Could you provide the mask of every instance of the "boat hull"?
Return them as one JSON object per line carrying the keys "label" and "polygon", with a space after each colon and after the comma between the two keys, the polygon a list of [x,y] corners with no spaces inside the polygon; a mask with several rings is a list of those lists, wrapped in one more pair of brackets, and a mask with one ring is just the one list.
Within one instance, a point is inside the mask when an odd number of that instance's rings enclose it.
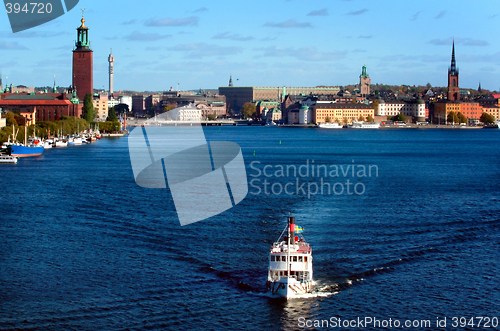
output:
{"label": "boat hull", "polygon": [[312,281],[298,281],[293,277],[283,277],[278,281],[269,283],[269,289],[273,295],[279,298],[290,299],[299,297],[303,295],[312,291]]}
{"label": "boat hull", "polygon": [[31,157],[38,156],[42,154],[44,150],[44,147],[30,147],[15,145],[11,145],[10,148],[10,154],[11,156],[22,157]]}

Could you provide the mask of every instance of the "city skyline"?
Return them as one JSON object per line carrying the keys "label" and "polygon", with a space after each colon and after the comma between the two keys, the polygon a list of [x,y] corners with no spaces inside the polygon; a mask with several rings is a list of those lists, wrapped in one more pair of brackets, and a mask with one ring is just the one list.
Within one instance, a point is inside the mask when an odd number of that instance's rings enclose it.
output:
{"label": "city skyline", "polygon": [[[227,86],[231,74],[235,86],[339,86],[359,83],[360,68],[365,64],[373,84],[446,86],[452,43],[454,39],[457,65],[460,70],[460,88],[477,88],[480,82],[483,89],[500,90],[499,69],[500,60],[499,43],[492,35],[500,12],[495,1],[484,1],[481,6],[467,6],[465,1],[418,2],[418,6],[404,2],[390,0],[379,4],[364,0],[311,1],[279,0],[270,2],[256,1],[249,3],[209,3],[194,1],[169,5],[162,1],[150,1],[144,7],[118,6],[112,3],[80,0],[78,7],[86,7],[85,18],[94,55],[94,88],[107,90],[109,85],[108,77],[108,58],[111,47],[115,58],[114,71],[114,90],[166,90],[170,88],[186,90]],[[0,52],[4,85],[51,86],[55,75],[57,86],[71,86],[71,64],[77,28],[80,24],[81,11],[73,10],[64,15],[43,25],[15,34],[11,32],[6,13],[0,25]]]}

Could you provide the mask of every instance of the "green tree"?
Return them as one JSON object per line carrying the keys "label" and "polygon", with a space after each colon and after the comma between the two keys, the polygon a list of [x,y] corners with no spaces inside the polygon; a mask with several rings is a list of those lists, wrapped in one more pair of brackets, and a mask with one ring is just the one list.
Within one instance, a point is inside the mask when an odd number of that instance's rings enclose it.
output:
{"label": "green tree", "polygon": [[169,111],[175,108],[176,107],[171,105],[169,106],[164,107],[163,111],[164,113]]}
{"label": "green tree", "polygon": [[110,121],[115,122],[113,121],[118,121],[118,119],[115,111],[115,107],[113,107],[109,109],[108,114],[107,121]]}
{"label": "green tree", "polygon": [[256,112],[256,106],[255,104],[251,102],[248,102],[244,104],[241,111],[245,119],[246,118],[250,118],[255,116]]}
{"label": "green tree", "polygon": [[94,118],[94,112],[92,100],[92,95],[89,93],[88,92],[85,96],[84,101],[82,117],[83,118],[88,122],[93,122]]}
{"label": "green tree", "polygon": [[467,123],[467,117],[460,112],[459,111],[457,115],[460,123]]}
{"label": "green tree", "polygon": [[391,120],[396,121],[406,122],[406,116],[402,113],[397,114],[399,115],[393,116]]}
{"label": "green tree", "polygon": [[495,123],[496,120],[495,117],[487,113],[483,112],[479,120],[486,125]]}
{"label": "green tree", "polygon": [[11,126],[13,125],[17,126],[18,124],[15,118],[15,114],[9,111],[6,115],[6,124],[7,126]]}
{"label": "green tree", "polygon": [[208,120],[213,121],[215,121],[217,118],[218,117],[214,114],[207,114],[206,116]]}
{"label": "green tree", "polygon": [[332,120],[328,115],[325,119],[326,124],[327,123],[331,123],[332,121]]}
{"label": "green tree", "polygon": [[374,122],[374,118],[370,115],[368,115],[366,119],[367,122]]}
{"label": "green tree", "polygon": [[459,118],[457,114],[453,111],[450,111],[450,113],[448,113],[447,118],[447,122],[452,123],[459,123]]}

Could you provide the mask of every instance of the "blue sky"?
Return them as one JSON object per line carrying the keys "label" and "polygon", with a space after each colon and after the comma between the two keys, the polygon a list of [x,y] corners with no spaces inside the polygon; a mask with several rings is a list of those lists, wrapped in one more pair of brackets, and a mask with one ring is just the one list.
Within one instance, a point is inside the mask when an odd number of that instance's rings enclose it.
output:
{"label": "blue sky", "polygon": [[141,2],[80,0],[76,8],[51,22],[16,34],[11,33],[7,13],[0,20],[0,55],[3,80],[7,75],[9,84],[35,86],[52,85],[55,74],[58,86],[70,86],[72,51],[81,14],[79,8],[86,7],[85,16],[94,53],[94,88],[108,88],[107,59],[111,47],[115,58],[115,90],[166,90],[172,87],[186,90],[227,86],[230,74],[236,86],[294,86],[345,85],[358,83],[362,65],[366,63],[372,83],[445,86],[447,82],[447,69],[450,63],[452,38],[455,38],[457,64],[460,70],[460,87],[476,89],[480,81],[483,89],[500,90],[500,24],[500,7],[497,0],[473,2],[456,0],[452,1],[332,0],[177,1],[151,0]]}

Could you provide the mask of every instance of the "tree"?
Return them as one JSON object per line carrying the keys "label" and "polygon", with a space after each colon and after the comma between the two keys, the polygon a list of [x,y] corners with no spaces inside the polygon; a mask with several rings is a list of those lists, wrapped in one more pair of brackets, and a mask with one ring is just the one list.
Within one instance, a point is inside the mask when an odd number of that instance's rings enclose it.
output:
{"label": "tree", "polygon": [[367,122],[374,122],[374,118],[370,115],[368,115],[366,119]]}
{"label": "tree", "polygon": [[93,122],[94,118],[94,112],[92,100],[92,95],[89,93],[88,92],[85,96],[84,101],[82,117],[83,118],[88,122]]}
{"label": "tree", "polygon": [[447,122],[452,123],[459,123],[459,119],[457,115],[454,111],[450,111],[450,113],[448,113],[447,118]]}
{"label": "tree", "polygon": [[332,120],[328,115],[325,119],[326,124],[327,123],[331,123],[332,121]]}
{"label": "tree", "polygon": [[164,107],[163,111],[164,113],[169,111],[175,108],[176,107],[171,105],[169,106]]}
{"label": "tree", "polygon": [[376,98],[372,103],[372,106],[375,111],[376,111],[378,110],[379,102]]}
{"label": "tree", "polygon": [[467,123],[467,117],[460,112],[459,111],[457,115],[460,123]]}
{"label": "tree", "polygon": [[359,115],[358,120],[359,121],[364,121],[364,117],[361,115]]}
{"label": "tree", "polygon": [[255,116],[256,110],[256,106],[255,104],[251,102],[248,102],[244,104],[242,109],[242,113],[245,119],[246,118],[250,118],[254,116]]}
{"label": "tree", "polygon": [[7,126],[11,126],[13,125],[17,126],[18,124],[15,118],[15,114],[9,111],[6,115],[6,124]]}
{"label": "tree", "polygon": [[113,121],[118,121],[118,119],[115,111],[115,107],[113,107],[109,109],[108,114],[107,121],[110,121],[115,122]]}
{"label": "tree", "polygon": [[486,125],[495,123],[496,120],[495,117],[487,113],[483,112],[479,120]]}
{"label": "tree", "polygon": [[406,117],[403,113],[399,113],[398,115],[392,117],[392,120],[395,121],[406,122]]}

